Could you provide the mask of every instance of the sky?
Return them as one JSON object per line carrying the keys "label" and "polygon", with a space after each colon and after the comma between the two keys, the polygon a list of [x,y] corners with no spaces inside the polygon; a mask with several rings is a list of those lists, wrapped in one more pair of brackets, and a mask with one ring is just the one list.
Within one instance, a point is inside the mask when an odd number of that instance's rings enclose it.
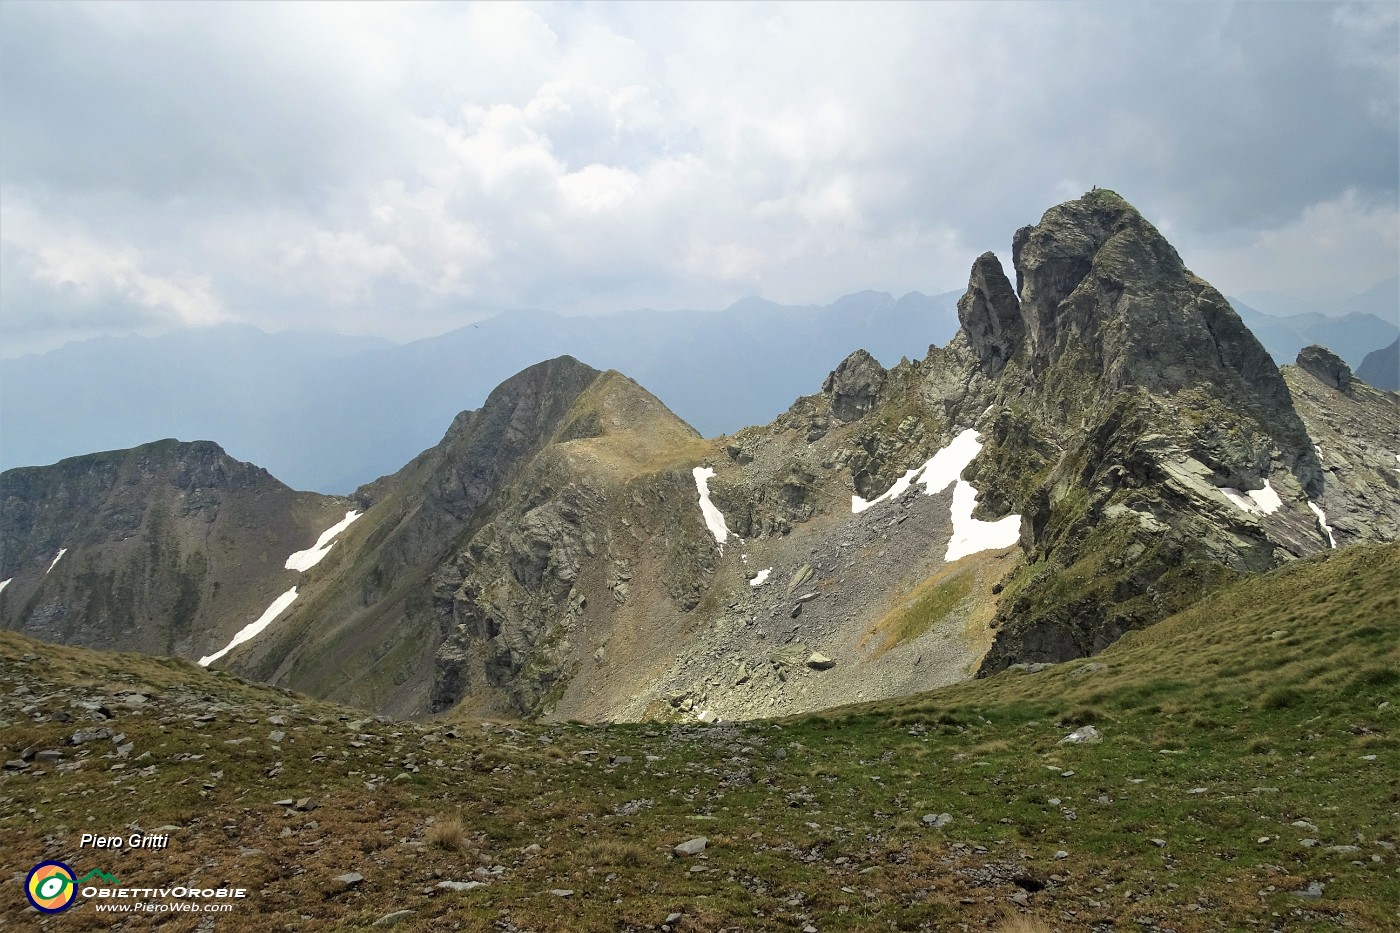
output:
{"label": "sky", "polygon": [[952,3],[762,4],[64,3],[6,0],[0,7],[0,356],[37,351],[85,337],[240,322],[271,330],[329,331],[409,340],[443,332],[496,312],[531,308],[586,315],[636,308],[721,308],[749,294],[788,304],[823,304],[860,289],[935,293],[965,287],[972,258],[991,248],[1008,264],[1012,232],[1094,185],[1118,190],[1165,233],[1191,268],[1228,294],[1272,291],[1308,301],[1357,293],[1400,273],[1400,10],[1394,3]]}

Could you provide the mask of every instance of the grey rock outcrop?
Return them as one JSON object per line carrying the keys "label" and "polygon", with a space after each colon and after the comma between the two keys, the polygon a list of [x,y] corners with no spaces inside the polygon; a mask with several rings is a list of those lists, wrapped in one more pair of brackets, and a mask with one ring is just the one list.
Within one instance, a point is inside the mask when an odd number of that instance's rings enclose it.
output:
{"label": "grey rock outcrop", "polygon": [[852,353],[827,377],[822,388],[823,395],[828,399],[832,416],[842,423],[857,420],[870,411],[877,401],[886,379],[886,370],[864,349]]}
{"label": "grey rock outcrop", "polygon": [[996,377],[1019,347],[1025,332],[1025,323],[1018,298],[995,255],[987,251],[974,262],[966,294],[958,301],[958,313],[963,331],[977,356],[983,370],[988,377]]}
{"label": "grey rock outcrop", "polygon": [[1320,345],[1311,345],[1301,350],[1297,356],[1296,365],[1321,381],[1329,387],[1345,393],[1351,389],[1353,375],[1349,366],[1330,350]]}

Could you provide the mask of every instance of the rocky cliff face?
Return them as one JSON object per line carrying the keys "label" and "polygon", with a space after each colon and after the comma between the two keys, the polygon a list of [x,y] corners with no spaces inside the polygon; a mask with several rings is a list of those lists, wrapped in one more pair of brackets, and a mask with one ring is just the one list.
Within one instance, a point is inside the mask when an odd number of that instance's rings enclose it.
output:
{"label": "rocky cliff face", "polygon": [[49,640],[196,659],[219,648],[243,625],[255,620],[294,574],[283,566],[290,553],[313,545],[319,532],[343,514],[344,504],[330,497],[294,492],[257,467],[233,459],[214,443],[166,440],[131,449],[68,459],[51,466],[13,469],[0,475],[0,578],[9,581],[0,594],[0,625]]}
{"label": "rocky cliff face", "polygon": [[[1323,490],[1317,455],[1280,372],[1220,294],[1189,271],[1160,233],[1114,192],[1098,191],[1049,211],[1039,224],[1017,231],[1012,248],[1024,339],[990,346],[976,326],[963,331],[977,357],[1010,356],[990,392],[993,443],[971,472],[997,491],[992,498],[1023,515],[1026,563],[1007,584],[994,645],[981,669],[990,672],[1015,661],[1057,661],[1097,651],[1129,629],[1149,623],[1183,604],[1225,572],[1258,571],[1329,546],[1308,503]],[[979,259],[968,294],[985,292],[991,265]],[[1002,333],[1017,334],[1009,300],[1001,299]]]}

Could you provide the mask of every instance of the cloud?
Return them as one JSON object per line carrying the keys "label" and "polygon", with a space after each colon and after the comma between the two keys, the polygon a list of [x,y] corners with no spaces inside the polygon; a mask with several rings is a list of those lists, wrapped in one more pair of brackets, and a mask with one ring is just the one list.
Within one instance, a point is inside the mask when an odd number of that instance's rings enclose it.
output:
{"label": "cloud", "polygon": [[[0,296],[6,308],[7,324],[12,313],[27,321],[34,331],[65,330],[77,322],[100,327],[106,322],[124,328],[208,326],[230,320],[208,277],[179,270],[153,269],[139,250],[127,243],[106,241],[75,224],[55,220],[18,197],[4,195],[4,250],[0,257]],[[20,283],[15,293],[10,292],[10,283]]]}
{"label": "cloud", "polygon": [[[488,308],[545,307],[578,314],[632,307],[718,307],[750,292],[789,302],[825,301],[858,288],[937,291],[963,284],[971,258],[989,248],[1008,256],[1011,231],[1095,184],[1119,190],[1171,236],[1187,261],[1233,291],[1267,280],[1317,290],[1396,274],[1393,221],[1397,196],[1397,15],[1385,5],[1253,4],[671,4],[667,5],[371,4],[10,4],[0,39],[0,245],[7,282],[0,294],[0,334],[11,347],[36,330],[154,320],[179,323],[235,317],[268,327],[330,327],[408,338],[440,331]],[[1318,249],[1316,237],[1330,228],[1340,247]]]}
{"label": "cloud", "polygon": [[1395,205],[1372,204],[1350,189],[1338,198],[1307,207],[1297,219],[1283,226],[1261,231],[1242,243],[1228,248],[1201,250],[1194,266],[1196,272],[1209,280],[1230,281],[1238,294],[1250,291],[1276,291],[1309,300],[1340,299],[1362,292],[1380,280],[1378,273],[1392,268],[1400,251],[1400,212]]}

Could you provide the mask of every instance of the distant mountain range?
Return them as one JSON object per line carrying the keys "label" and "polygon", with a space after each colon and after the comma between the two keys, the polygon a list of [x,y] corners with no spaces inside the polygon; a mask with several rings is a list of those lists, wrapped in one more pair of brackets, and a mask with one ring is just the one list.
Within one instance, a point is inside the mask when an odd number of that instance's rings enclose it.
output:
{"label": "distant mountain range", "polygon": [[1253,291],[1241,293],[1239,299],[1266,314],[1283,317],[1312,313],[1335,317],[1356,313],[1370,314],[1389,322],[1400,322],[1400,277],[1393,276],[1355,294],[1335,294],[1325,298],[1309,300],[1275,291]]}
{"label": "distant mountain range", "polygon": [[[129,448],[157,438],[217,439],[233,456],[260,464],[294,488],[340,495],[393,470],[440,439],[441,429],[458,411],[480,405],[494,386],[533,363],[567,353],[599,369],[615,369],[636,379],[705,437],[769,421],[820,380],[854,348],[863,348],[885,365],[922,357],[931,345],[944,346],[957,332],[956,291],[932,295],[861,291],[824,306],[790,306],[751,296],[721,311],[630,311],[604,316],[566,316],[544,311],[509,312],[441,335],[401,345],[377,338],[294,332],[269,334],[247,325],[230,325],[150,337],[97,338],[48,352],[0,361],[0,469],[44,464],[88,452]],[[1354,297],[1359,310],[1343,313],[1332,307],[1279,317],[1232,298],[1231,304],[1278,365],[1290,363],[1304,346],[1325,344],[1364,378],[1370,375],[1390,390],[1386,355],[1362,369],[1366,357],[1399,337],[1391,281]],[[1270,309],[1293,305],[1265,293]]]}
{"label": "distant mountain range", "polygon": [[438,441],[443,427],[461,410],[479,406],[493,387],[533,362],[565,354],[633,376],[703,434],[713,436],[772,419],[829,372],[854,347],[862,347],[887,364],[925,355],[931,343],[944,344],[957,332],[956,291],[934,296],[864,291],[823,306],[785,306],[754,297],[720,311],[633,311],[598,317],[569,317],[542,311],[506,313],[435,337],[400,346],[379,339],[296,333],[267,334],[245,325],[176,332],[162,337],[93,339],[43,354],[0,361],[0,468],[48,463],[94,450],[127,448],[161,437],[218,440],[232,455],[263,465],[294,488],[341,494],[400,467],[405,461]]}
{"label": "distant mountain range", "polygon": [[1232,306],[1278,364],[1283,365],[1294,360],[1303,347],[1314,345],[1326,346],[1357,370],[1369,354],[1385,346],[1400,335],[1400,326],[1373,313],[1359,311],[1330,315],[1317,311],[1281,316],[1259,311],[1237,298],[1230,298]]}

